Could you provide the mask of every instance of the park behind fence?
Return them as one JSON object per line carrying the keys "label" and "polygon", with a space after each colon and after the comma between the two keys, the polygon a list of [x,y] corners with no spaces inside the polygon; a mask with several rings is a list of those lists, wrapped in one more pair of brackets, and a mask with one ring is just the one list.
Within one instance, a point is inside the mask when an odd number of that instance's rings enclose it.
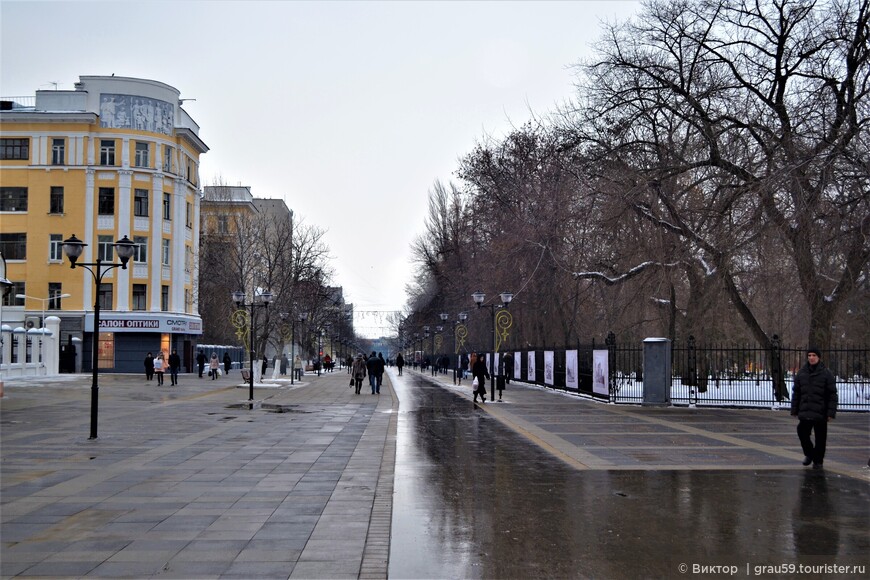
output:
{"label": "park behind fence", "polygon": [[[691,338],[683,344],[673,343],[671,350],[671,372],[670,402],[674,405],[789,408],[794,376],[806,362],[806,348],[781,347],[775,339],[773,348],[768,349],[755,345],[728,346],[713,344],[697,345]],[[640,404],[644,402],[643,365],[643,343],[617,344],[610,335],[605,344],[595,343],[570,347],[530,349],[501,352],[496,360],[500,374],[509,374],[509,379],[575,393],[619,404]],[[836,346],[823,353],[822,361],[836,377],[838,390],[838,409],[842,411],[870,411],[870,347]],[[595,386],[595,367],[606,359],[607,384],[600,375]],[[513,373],[505,373],[503,359],[508,352],[514,358]],[[487,354],[487,364],[490,369],[491,361]],[[456,362],[459,356],[453,355],[451,359]]]}

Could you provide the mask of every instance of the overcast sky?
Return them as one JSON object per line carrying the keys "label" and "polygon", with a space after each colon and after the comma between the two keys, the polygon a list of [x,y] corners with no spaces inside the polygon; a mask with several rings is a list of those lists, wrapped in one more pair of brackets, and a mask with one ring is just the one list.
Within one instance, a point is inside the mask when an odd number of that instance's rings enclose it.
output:
{"label": "overcast sky", "polygon": [[[590,44],[600,36],[600,20],[626,19],[639,8],[639,2],[618,0],[569,2],[205,2],[183,1],[95,2],[19,2],[4,0],[0,4],[0,95],[32,96],[37,89],[71,89],[80,75],[115,75],[159,80],[180,90],[187,111],[201,127],[200,136],[211,149],[201,160],[201,182],[249,185],[256,197],[281,198],[307,223],[326,229],[337,285],[343,286],[346,300],[355,304],[357,332],[374,337],[382,333],[383,317],[366,312],[402,310],[406,301],[404,290],[411,271],[409,244],[422,231],[428,193],[437,179],[449,184],[459,161],[485,135],[499,136],[572,96],[573,73],[569,66],[590,54]],[[481,287],[490,294],[500,289]]]}

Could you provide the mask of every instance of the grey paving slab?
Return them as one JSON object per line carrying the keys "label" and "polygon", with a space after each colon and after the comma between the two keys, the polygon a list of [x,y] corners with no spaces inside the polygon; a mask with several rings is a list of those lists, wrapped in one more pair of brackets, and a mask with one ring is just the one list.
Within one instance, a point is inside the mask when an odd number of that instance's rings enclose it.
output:
{"label": "grey paving slab", "polygon": [[[6,384],[7,397],[0,401],[3,440],[0,487],[3,577],[48,575],[69,563],[67,575],[124,578],[385,578],[390,557],[398,402],[387,380],[380,396],[354,395],[343,373],[326,373],[293,386],[255,389],[256,400],[288,410],[280,414],[257,404],[253,410],[228,407],[247,399],[247,388],[238,389],[225,377],[218,381],[183,381],[181,388],[159,393],[136,378],[117,375],[102,376],[100,438],[88,441],[89,377],[60,384]],[[579,470],[798,470],[801,455],[790,416],[766,410],[657,409],[606,405],[512,383],[503,403],[480,406],[478,411],[498,420]],[[867,481],[868,417],[842,413],[830,427],[827,471]],[[470,401],[470,388],[457,389],[440,376],[436,383]]]}
{"label": "grey paving slab", "polygon": [[[344,503],[331,503],[334,494],[339,500],[358,470],[367,468],[358,455],[375,455],[375,470],[394,456],[384,458],[389,412],[396,403],[387,384],[380,398],[360,401],[346,387],[344,374],[315,376],[291,388],[256,389],[257,398],[293,408],[297,412],[273,413],[257,405],[253,410],[228,408],[246,397],[248,390],[229,388],[227,381],[182,383],[181,388],[159,393],[130,376],[101,375],[100,438],[88,441],[89,376],[60,384],[6,384],[7,397],[0,401],[3,418],[2,479],[3,577],[58,575],[133,578],[158,576],[173,578],[288,578],[304,551],[325,511],[341,508]],[[359,561],[369,525],[364,521],[348,529]],[[62,531],[73,534],[73,542],[45,542]]]}

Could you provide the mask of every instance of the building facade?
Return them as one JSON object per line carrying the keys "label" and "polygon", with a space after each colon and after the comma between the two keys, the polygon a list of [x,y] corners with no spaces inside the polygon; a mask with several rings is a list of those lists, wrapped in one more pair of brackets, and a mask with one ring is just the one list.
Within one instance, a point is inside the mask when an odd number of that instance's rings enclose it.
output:
{"label": "building facade", "polygon": [[[193,353],[202,328],[197,299],[200,201],[199,158],[209,149],[199,137],[199,127],[183,109],[179,90],[154,80],[109,76],[83,76],[73,90],[37,91],[34,98],[3,98],[0,106],[0,247],[7,262],[7,277],[13,287],[3,296],[2,324],[12,327],[42,326],[47,315],[60,316],[60,342],[65,347],[76,346],[81,371],[90,371],[94,303],[100,300],[99,366],[103,371],[140,372],[145,354],[177,349],[186,368],[193,368]],[[73,234],[88,245],[79,262],[116,261],[111,244],[126,235],[137,247],[127,268],[107,271],[98,289],[91,274],[83,268],[72,269],[62,250],[62,241]],[[13,341],[4,340],[3,363],[12,363],[21,355]]]}

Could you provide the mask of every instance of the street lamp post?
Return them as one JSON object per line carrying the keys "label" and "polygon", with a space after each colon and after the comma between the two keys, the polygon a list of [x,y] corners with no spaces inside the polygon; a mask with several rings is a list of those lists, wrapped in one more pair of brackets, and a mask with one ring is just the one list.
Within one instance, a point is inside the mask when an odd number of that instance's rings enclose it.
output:
{"label": "street lamp post", "polygon": [[[27,333],[34,332],[38,333],[38,359],[36,362],[37,367],[45,362],[43,349],[45,332],[49,332],[45,328],[45,319],[46,303],[52,301],[70,297],[71,295],[67,293],[61,294],[57,292],[54,296],[50,296],[47,298],[40,298],[31,296],[24,294],[16,294],[14,298],[25,300],[37,300],[41,302],[41,317],[40,319],[42,327],[41,331],[32,330]],[[31,354],[31,361],[33,361],[33,354]]]}
{"label": "street lamp post", "polygon": [[307,313],[303,312],[298,314],[298,318],[294,318],[291,322],[291,385],[293,385],[296,373],[296,366],[294,352],[295,354],[295,327],[297,320],[301,325],[307,318]]}
{"label": "street lamp post", "polygon": [[435,332],[432,337],[432,372],[432,376],[436,376],[440,365],[439,363],[440,359],[437,355],[436,351],[440,346],[442,340],[441,333],[444,327],[438,324],[435,328]]}
{"label": "street lamp post", "polygon": [[[490,399],[494,401],[496,375],[497,369],[495,368],[496,347],[496,308],[507,308],[513,297],[513,294],[509,292],[501,292],[500,297],[504,304],[498,305],[493,304],[483,305],[486,296],[484,292],[478,291],[471,295],[478,308],[489,308],[491,313],[492,343],[492,353],[490,375]],[[501,395],[498,400],[501,401]]]}
{"label": "street lamp post", "polygon": [[461,381],[464,377],[465,369],[462,364],[462,356],[461,351],[464,347],[468,331],[465,323],[468,317],[467,312],[461,312],[457,315],[458,319],[455,323],[454,334],[454,353],[456,357],[456,366],[457,372],[454,378],[455,384],[461,384]]}
{"label": "street lamp post", "polygon": [[126,235],[121,239],[110,245],[114,248],[121,263],[105,262],[99,257],[94,263],[77,262],[87,244],[79,240],[74,234],[62,242],[63,251],[69,260],[71,269],[78,267],[84,268],[90,272],[93,278],[95,286],[95,294],[92,345],[92,370],[90,439],[96,439],[98,435],[99,377],[98,363],[99,359],[100,301],[99,288],[105,273],[116,268],[127,269],[127,264],[135,251],[136,245]]}
{"label": "street lamp post", "polygon": [[[423,357],[424,363],[427,358],[425,355],[425,341],[429,339],[430,333],[430,327],[427,325],[423,327],[424,331],[423,335],[421,339],[420,349]],[[421,368],[421,372],[426,369]],[[431,360],[430,363],[431,365]]]}
{"label": "street lamp post", "polygon": [[239,308],[243,308],[249,310],[249,344],[250,352],[249,356],[250,360],[249,377],[249,408],[253,410],[254,402],[254,374],[255,348],[255,334],[256,330],[255,321],[255,307],[261,307],[266,308],[273,301],[273,294],[269,291],[264,291],[257,295],[256,288],[250,302],[245,302],[246,294],[242,291],[236,291],[232,293],[232,299]]}
{"label": "street lamp post", "polygon": [[58,300],[72,296],[66,292],[62,294],[58,294],[44,298],[40,298],[31,296],[24,294],[16,294],[14,298],[27,300],[28,299],[33,300],[37,300],[41,302],[41,323],[44,328],[45,324],[45,319],[46,303],[54,300]]}

